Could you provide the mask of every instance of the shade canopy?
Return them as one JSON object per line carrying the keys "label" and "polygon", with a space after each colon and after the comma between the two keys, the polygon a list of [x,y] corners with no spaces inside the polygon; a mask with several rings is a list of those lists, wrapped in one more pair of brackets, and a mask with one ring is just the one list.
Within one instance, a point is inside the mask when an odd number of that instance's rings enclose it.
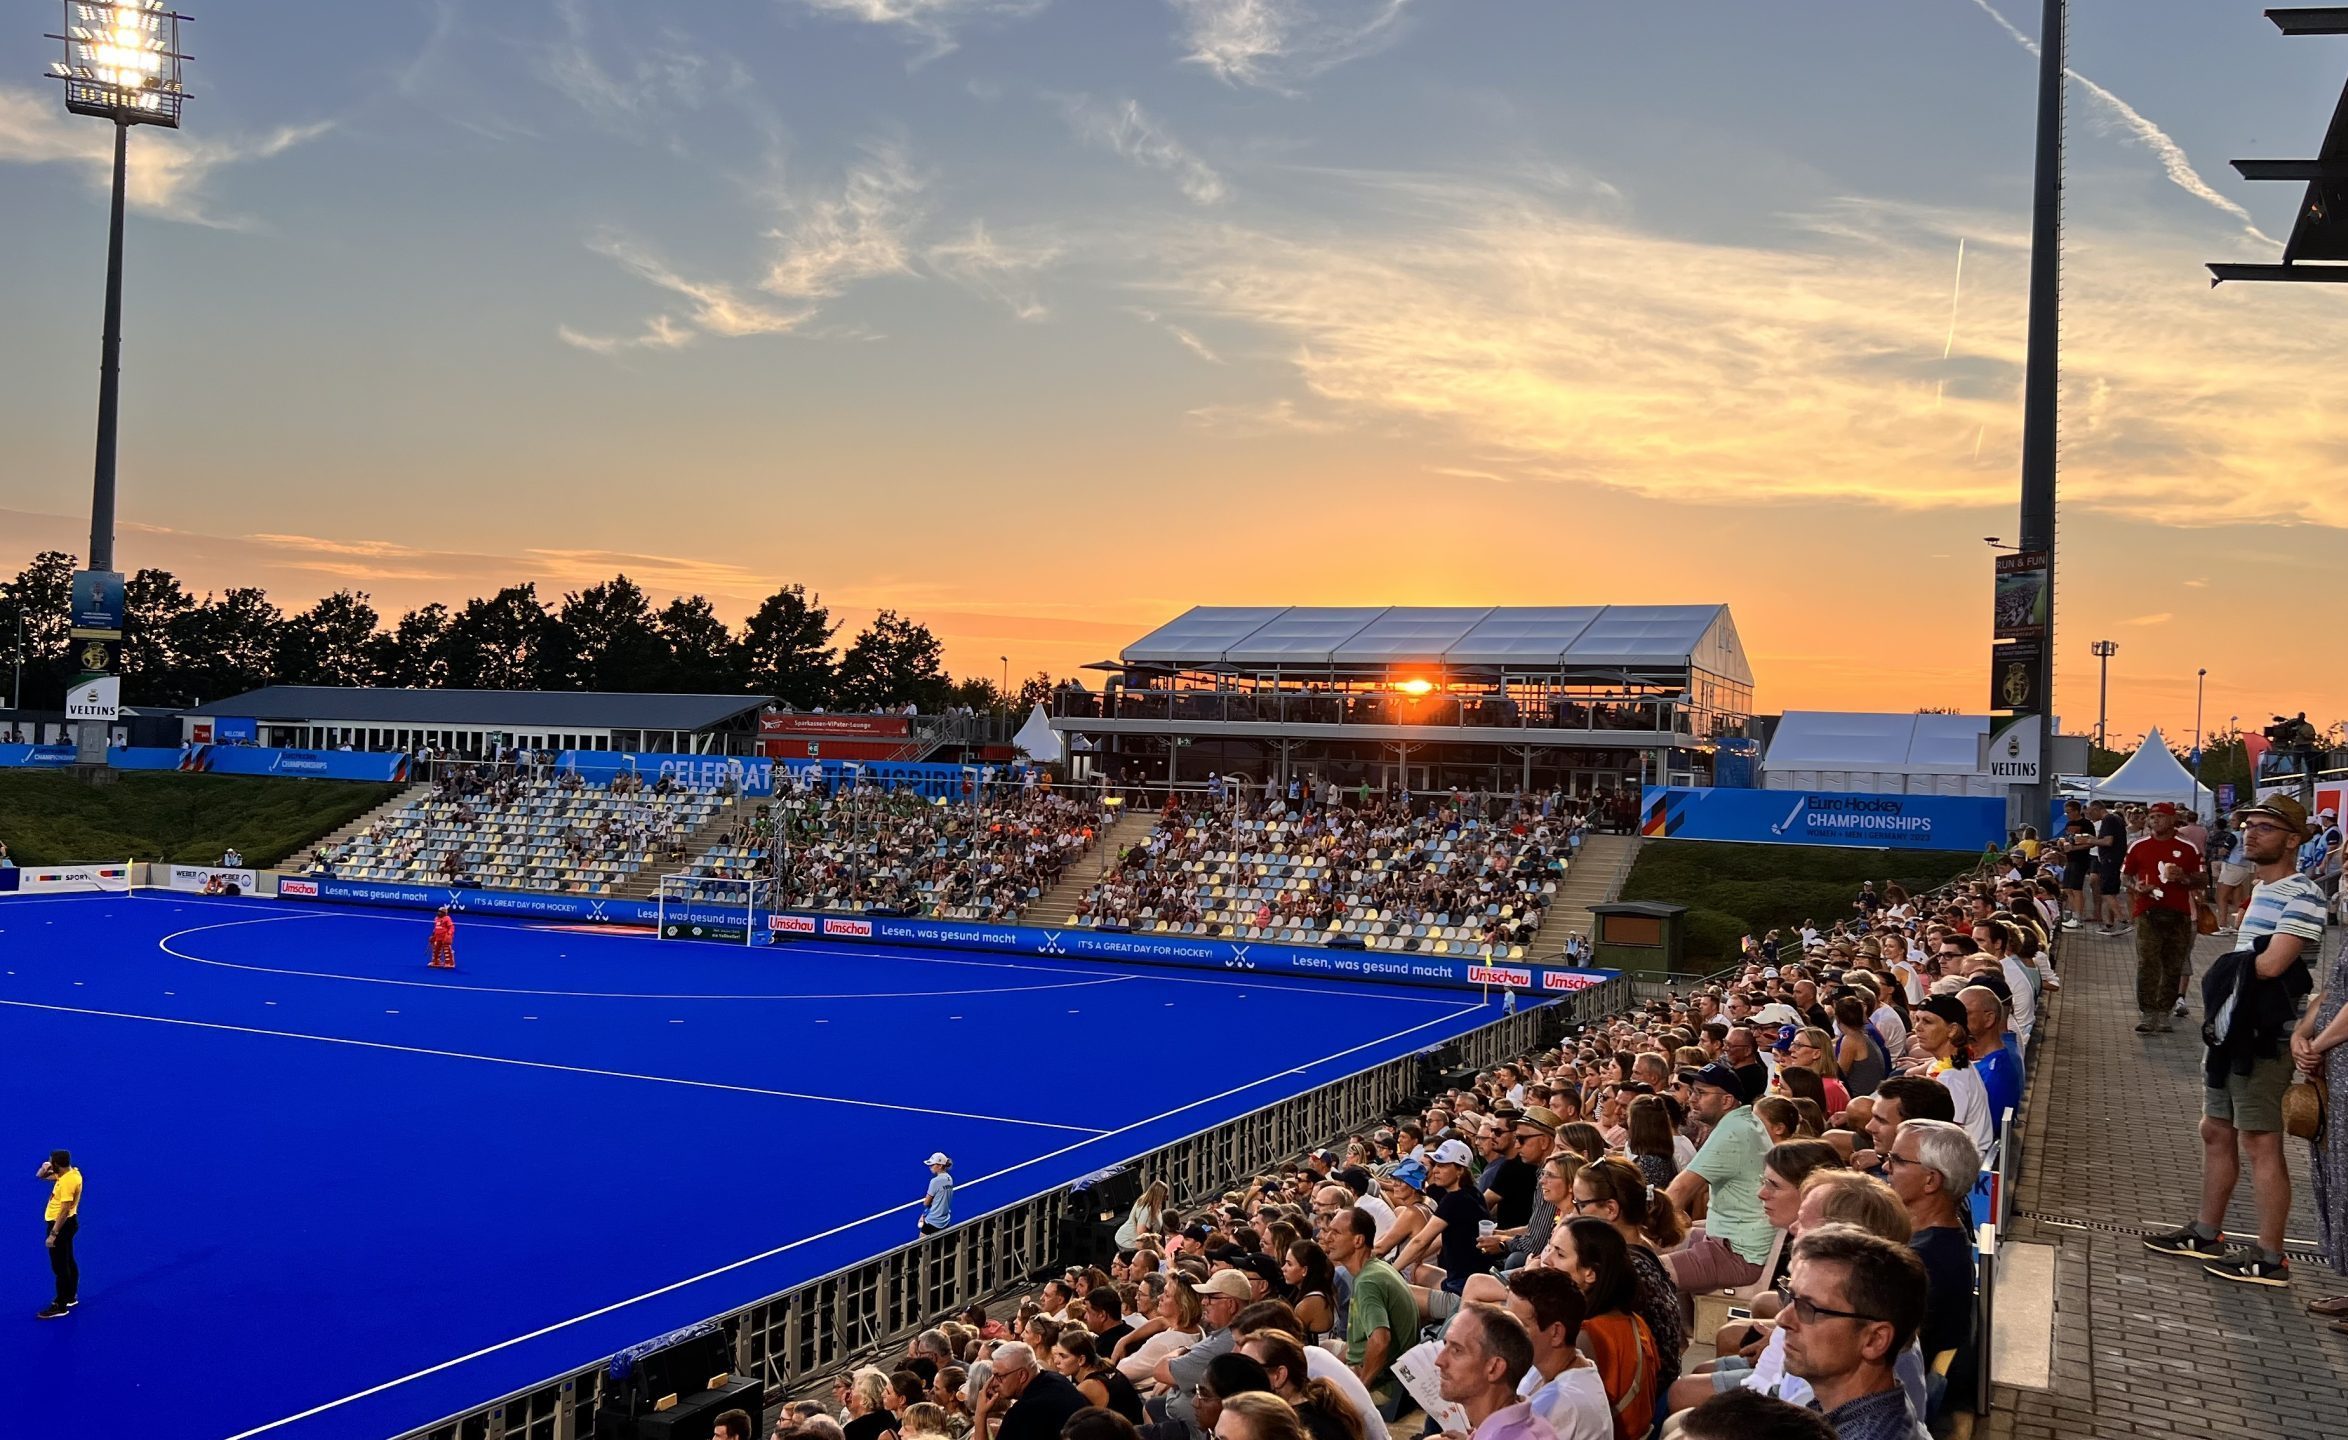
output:
{"label": "shade canopy", "polygon": [[1694,668],[1749,685],[1753,677],[1727,606],[1710,605],[1510,607],[1195,607],[1125,648],[1120,657],[1126,665],[1201,670],[1321,669],[1375,671],[1415,665],[1524,672],[1576,668]]}
{"label": "shade canopy", "polygon": [[2191,806],[2197,814],[2211,814],[2214,801],[2211,789],[2198,783],[2171,751],[2157,728],[2149,732],[2140,748],[2112,774],[2094,783],[2089,792],[2092,798],[2118,802],[2143,803],[2165,801]]}

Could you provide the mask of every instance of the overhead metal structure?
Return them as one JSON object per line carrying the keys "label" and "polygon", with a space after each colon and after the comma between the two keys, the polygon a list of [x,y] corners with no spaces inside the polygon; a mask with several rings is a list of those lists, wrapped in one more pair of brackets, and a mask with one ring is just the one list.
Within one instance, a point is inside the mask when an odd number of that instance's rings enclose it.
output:
{"label": "overhead metal structure", "polygon": [[[2212,285],[2230,280],[2297,283],[2348,283],[2348,225],[2348,85],[2344,89],[2315,159],[2283,160],[2234,160],[2233,165],[2246,180],[2304,182],[2306,189],[2279,264],[2211,262]],[[2286,36],[2348,35],[2348,5],[2266,10],[2266,14]]]}

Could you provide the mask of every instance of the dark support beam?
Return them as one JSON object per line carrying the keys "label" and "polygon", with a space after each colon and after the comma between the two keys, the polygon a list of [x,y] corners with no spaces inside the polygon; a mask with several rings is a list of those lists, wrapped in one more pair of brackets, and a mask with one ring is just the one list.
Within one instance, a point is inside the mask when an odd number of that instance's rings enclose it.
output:
{"label": "dark support beam", "polygon": [[2230,162],[2244,179],[2255,181],[2348,181],[2348,158],[2324,160],[2260,160],[2238,159]]}
{"label": "dark support beam", "polygon": [[2311,283],[2348,283],[2348,264],[2272,264],[2210,263],[2207,267],[2213,275],[2213,285],[2230,280]]}
{"label": "dark support beam", "polygon": [[2317,6],[2309,7],[2271,8],[2265,11],[2268,18],[2286,35],[2335,35],[2348,34],[2348,6]]}

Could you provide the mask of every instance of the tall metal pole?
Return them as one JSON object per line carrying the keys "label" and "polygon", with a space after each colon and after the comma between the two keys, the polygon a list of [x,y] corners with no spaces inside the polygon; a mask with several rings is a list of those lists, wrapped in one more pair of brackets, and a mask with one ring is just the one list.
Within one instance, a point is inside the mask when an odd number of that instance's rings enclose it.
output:
{"label": "tall metal pole", "polygon": [[2205,756],[2202,732],[2203,714],[2203,701],[2207,671],[2204,667],[2197,670],[2196,707],[2194,730],[2194,745],[2196,797],[2198,803],[2198,788],[2200,784]]}
{"label": "tall metal pole", "polygon": [[128,120],[116,119],[101,366],[88,570],[111,571],[113,566],[122,284]]}
{"label": "tall metal pole", "polygon": [[2093,643],[2092,650],[2099,660],[2099,699],[2095,741],[2098,749],[2109,749],[2106,740],[2106,721],[2108,706],[2108,661],[2118,648],[2115,641],[2099,640]]}
{"label": "tall metal pole", "polygon": [[2047,616],[2038,663],[2040,778],[2031,807],[2033,815],[2048,815],[2055,791],[2050,740],[2056,625],[2056,577],[2057,426],[2061,217],[2067,0],[2044,0],[2041,33],[2019,524],[2020,550],[2048,556]]}

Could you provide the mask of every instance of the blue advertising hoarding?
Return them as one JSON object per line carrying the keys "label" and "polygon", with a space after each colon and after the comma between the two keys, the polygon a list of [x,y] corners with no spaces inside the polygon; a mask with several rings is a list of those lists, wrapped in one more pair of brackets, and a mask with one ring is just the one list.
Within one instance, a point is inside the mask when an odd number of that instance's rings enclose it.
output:
{"label": "blue advertising hoarding", "polygon": [[48,745],[20,744],[0,744],[0,767],[19,768],[44,768],[70,766],[76,761],[77,749],[69,744]]}
{"label": "blue advertising hoarding", "polygon": [[257,722],[250,718],[216,717],[213,723],[213,739],[215,743],[248,745],[258,743]]}
{"label": "blue advertising hoarding", "polygon": [[1756,843],[1940,850],[1979,850],[1992,843],[2004,845],[2006,801],[2000,798],[1649,786],[1644,793],[1640,832],[1645,837]]}
{"label": "blue advertising hoarding", "polygon": [[[556,758],[558,768],[574,770],[592,784],[604,784],[617,774],[636,774],[650,782],[666,776],[700,789],[711,789],[731,778],[737,793],[754,799],[774,795],[778,767],[792,777],[812,771],[826,789],[861,780],[889,788],[906,789],[931,798],[960,796],[965,779],[973,778],[979,768],[950,763],[799,759],[644,752],[563,751]],[[1018,767],[997,766],[998,777],[1017,775]]]}
{"label": "blue advertising hoarding", "polygon": [[[773,943],[822,942],[943,947],[1008,955],[1463,988],[1512,989],[1530,1001],[1584,989],[1617,977],[1616,971],[1378,951],[1261,944],[1208,938],[871,916],[853,917],[784,912],[765,915],[763,928]],[[655,901],[340,879],[320,875],[284,878],[279,885],[280,898],[418,909],[449,905],[461,912],[581,923],[648,926],[658,923]]]}

